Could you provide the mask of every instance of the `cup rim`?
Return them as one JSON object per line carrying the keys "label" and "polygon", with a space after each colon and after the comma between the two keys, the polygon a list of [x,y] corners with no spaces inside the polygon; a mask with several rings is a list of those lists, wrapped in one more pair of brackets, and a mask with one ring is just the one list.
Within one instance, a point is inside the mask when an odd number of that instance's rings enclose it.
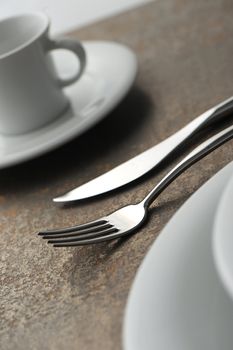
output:
{"label": "cup rim", "polygon": [[50,21],[48,17],[45,13],[37,11],[33,11],[35,12],[30,12],[22,13],[7,17],[0,20],[0,24],[16,19],[26,17],[31,17],[33,16],[39,18],[43,21],[43,23],[40,30],[34,35],[29,39],[22,44],[17,46],[17,47],[1,55],[0,53],[0,60],[1,60],[10,56],[20,51],[29,46],[44,34],[48,30],[50,23]]}

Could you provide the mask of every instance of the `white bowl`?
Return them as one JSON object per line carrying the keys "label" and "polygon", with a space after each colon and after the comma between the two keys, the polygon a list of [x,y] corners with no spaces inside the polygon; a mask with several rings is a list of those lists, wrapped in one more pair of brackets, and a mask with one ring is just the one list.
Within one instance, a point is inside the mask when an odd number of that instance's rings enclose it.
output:
{"label": "white bowl", "polygon": [[233,177],[232,175],[224,190],[220,199],[214,223],[213,232],[213,253],[215,265],[219,276],[222,283],[229,296],[231,297],[233,303]]}

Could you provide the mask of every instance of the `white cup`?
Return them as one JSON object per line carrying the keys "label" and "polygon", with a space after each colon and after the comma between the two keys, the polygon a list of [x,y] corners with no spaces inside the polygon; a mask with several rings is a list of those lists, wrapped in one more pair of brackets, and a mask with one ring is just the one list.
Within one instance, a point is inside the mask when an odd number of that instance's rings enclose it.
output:
{"label": "white cup", "polygon": [[[0,21],[0,133],[5,134],[18,134],[25,133],[42,126],[59,116],[69,106],[69,102],[63,91],[63,87],[73,83],[79,79],[84,70],[86,62],[86,57],[84,49],[79,41],[68,39],[53,40],[48,37],[49,21],[46,15],[42,13],[30,13],[8,18]],[[50,52],[55,49],[66,49],[70,50],[78,57],[79,63],[79,69],[70,79],[61,79],[56,72]]]}

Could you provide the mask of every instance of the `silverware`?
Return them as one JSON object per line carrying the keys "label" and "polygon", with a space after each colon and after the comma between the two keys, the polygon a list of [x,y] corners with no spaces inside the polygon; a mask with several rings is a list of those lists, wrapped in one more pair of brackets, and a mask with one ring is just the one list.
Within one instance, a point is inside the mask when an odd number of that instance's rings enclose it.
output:
{"label": "silverware", "polygon": [[133,232],[141,226],[145,221],[150,204],[166,189],[168,185],[193,164],[229,140],[233,137],[233,125],[232,125],[209,139],[197,147],[191,152],[170,171],[151,191],[142,201],[137,204],[129,205],[121,208],[109,215],[82,225],[55,230],[38,232],[41,236],[56,247],[62,247],[77,246],[98,243],[118,238]]}
{"label": "silverware", "polygon": [[106,173],[82,185],[63,195],[53,199],[54,202],[68,202],[88,198],[108,192],[131,182],[137,179],[148,172],[155,167],[174,150],[183,143],[189,139],[195,134],[208,125],[222,118],[224,118],[232,114],[233,110],[233,97],[230,98],[210,109],[192,121],[180,130],[165,140],[131,159],[125,162]]}

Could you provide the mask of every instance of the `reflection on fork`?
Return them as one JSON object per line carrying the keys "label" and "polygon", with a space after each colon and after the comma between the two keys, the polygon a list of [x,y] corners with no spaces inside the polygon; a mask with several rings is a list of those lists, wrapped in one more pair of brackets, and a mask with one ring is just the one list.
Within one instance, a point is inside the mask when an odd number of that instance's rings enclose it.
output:
{"label": "reflection on fork", "polygon": [[232,138],[233,138],[233,126],[230,126],[204,142],[193,150],[170,171],[152,190],[142,201],[137,204],[129,205],[121,208],[109,215],[82,225],[79,225],[62,229],[43,231],[37,233],[49,242],[48,243],[56,247],[61,247],[78,246],[103,242],[106,241],[116,239],[136,231],[145,221],[149,206],[166,188],[173,181],[188,168],[199,160]]}

